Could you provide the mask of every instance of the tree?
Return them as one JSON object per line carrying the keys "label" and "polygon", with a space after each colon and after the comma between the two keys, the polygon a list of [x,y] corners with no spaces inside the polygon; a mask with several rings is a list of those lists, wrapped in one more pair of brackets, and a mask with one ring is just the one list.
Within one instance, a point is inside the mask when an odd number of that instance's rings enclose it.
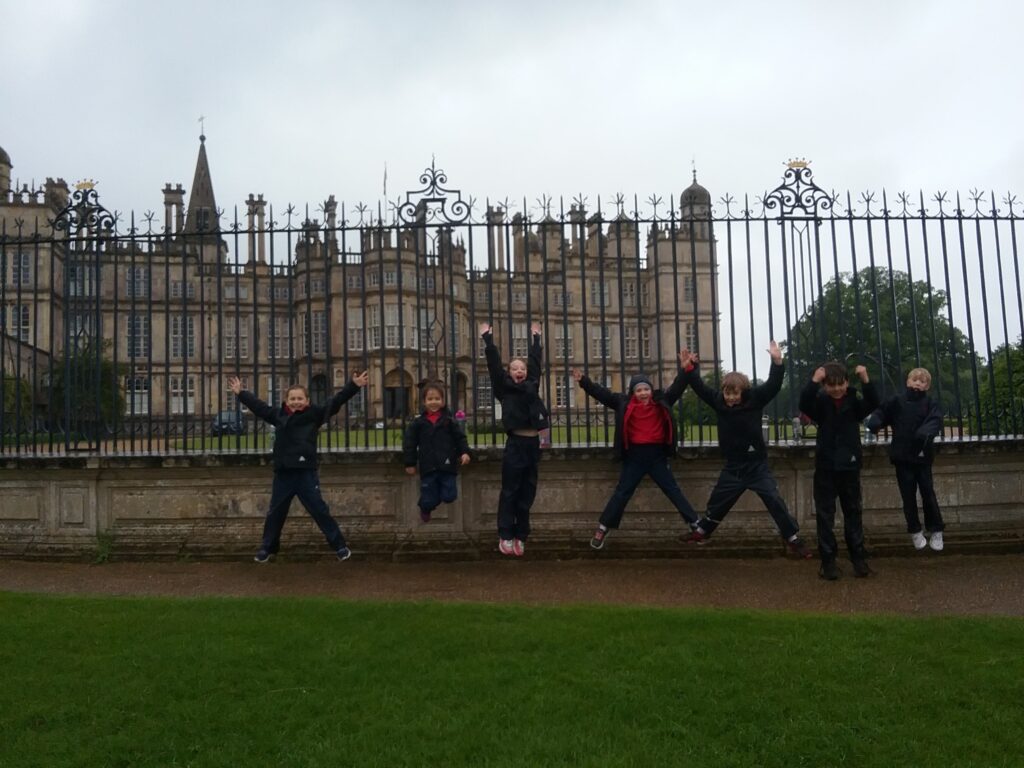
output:
{"label": "tree", "polygon": [[1024,429],[1024,337],[1013,344],[1005,344],[993,350],[991,362],[992,366],[992,379],[995,385],[994,392],[990,389],[988,379],[983,384],[982,410],[994,404],[996,417],[1005,431],[1012,431],[1018,434]]}
{"label": "tree", "polygon": [[89,342],[70,351],[54,363],[53,382],[53,398],[50,404],[50,418],[53,423],[62,425],[69,435],[97,439],[124,415],[126,401],[119,382],[126,369],[123,364],[115,365],[105,354],[111,345],[111,341]]}
{"label": "tree", "polygon": [[790,329],[785,351],[790,363],[785,389],[779,399],[785,403],[795,402],[795,394],[822,362],[833,359],[867,366],[880,391],[889,394],[903,389],[907,372],[914,367],[926,367],[933,376],[932,395],[940,401],[949,417],[975,419],[979,405],[975,380],[982,381],[983,362],[966,335],[949,322],[947,294],[923,281],[912,281],[905,272],[870,266],[854,274],[842,273],[825,285],[822,292]]}

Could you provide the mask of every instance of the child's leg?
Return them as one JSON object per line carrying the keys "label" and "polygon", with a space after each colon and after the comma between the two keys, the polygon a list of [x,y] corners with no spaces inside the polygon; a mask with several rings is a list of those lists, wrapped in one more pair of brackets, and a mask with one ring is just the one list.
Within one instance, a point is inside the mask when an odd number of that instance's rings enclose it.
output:
{"label": "child's leg", "polygon": [[441,502],[446,503],[453,503],[457,498],[457,474],[449,472],[439,472],[438,482],[437,482]]}
{"label": "child's leg", "polygon": [[683,493],[672,472],[668,459],[658,447],[660,454],[650,465],[647,472],[665,495],[673,504],[685,521],[692,526],[697,520],[697,514],[688,500]]}
{"label": "child's leg", "polygon": [[799,532],[799,526],[795,518],[789,513],[788,508],[778,488],[777,483],[766,462],[762,462],[751,474],[747,480],[747,486],[759,496],[776,525],[780,535],[788,541]]}
{"label": "child's leg", "polygon": [[516,502],[515,513],[516,513],[514,538],[525,542],[530,534],[530,512],[537,493],[540,456],[540,441],[538,436],[534,438],[526,438],[524,452],[527,462],[522,472],[522,477]]}
{"label": "child's leg", "polygon": [[[536,467],[529,450],[529,438],[508,435],[502,462],[502,483],[499,501],[497,521],[499,537],[503,540],[510,540],[516,538],[516,524],[522,498],[529,497],[532,503],[532,496],[536,491]],[[532,494],[528,487],[532,468]],[[540,442],[534,437],[534,443]]]}
{"label": "child's leg", "polygon": [[745,480],[737,473],[727,466],[722,471],[716,484],[711,493],[707,503],[705,516],[698,521],[701,531],[710,536],[716,529],[747,488]]}
{"label": "child's leg", "polygon": [[626,454],[621,468],[618,482],[613,492],[599,518],[599,523],[607,528],[615,529],[619,527],[625,508],[642,479],[647,473],[649,468],[644,460],[643,453],[634,448]]}
{"label": "child's leg", "polygon": [[328,506],[322,496],[320,489],[318,472],[314,470],[303,470],[295,473],[301,477],[297,494],[299,499],[319,527],[331,547],[336,551],[346,545],[345,539],[337,523],[330,514]]}
{"label": "child's leg", "polygon": [[925,528],[929,533],[940,532],[944,530],[944,522],[939,507],[934,489],[931,464],[923,464],[916,467],[917,484],[920,488],[925,524]]}
{"label": "child's leg", "polygon": [[813,482],[813,494],[814,498],[817,542],[820,555],[823,561],[835,560],[837,552],[837,545],[834,533],[834,527],[836,508],[836,490],[833,471],[825,468],[816,467]]}
{"label": "child's leg", "polygon": [[865,556],[862,514],[863,509],[860,476],[860,471],[834,472],[834,477],[839,500],[844,516],[844,536],[849,556],[854,560],[863,560]]}
{"label": "child's leg", "polygon": [[922,528],[917,507],[917,494],[918,476],[913,464],[901,462],[894,464],[898,486],[902,501],[907,527],[907,532],[912,534],[921,532]]}
{"label": "child's leg", "polygon": [[269,554],[276,554],[279,550],[281,533],[288,515],[290,504],[296,493],[296,487],[293,481],[292,473],[285,471],[274,473],[271,498],[269,510],[265,520],[261,549]]}
{"label": "child's leg", "polygon": [[441,472],[429,472],[421,475],[420,484],[420,496],[418,501],[418,505],[422,513],[429,515],[440,503],[441,498],[440,479]]}

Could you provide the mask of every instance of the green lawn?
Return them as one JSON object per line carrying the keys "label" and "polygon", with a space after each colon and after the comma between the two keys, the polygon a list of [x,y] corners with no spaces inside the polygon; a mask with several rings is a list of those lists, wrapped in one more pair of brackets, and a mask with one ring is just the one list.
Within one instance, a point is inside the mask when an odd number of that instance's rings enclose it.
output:
{"label": "green lawn", "polygon": [[1024,689],[1024,622],[1010,619],[920,619],[832,617],[703,610],[354,603],[308,599],[100,599],[0,594],[0,667],[5,671],[0,707],[0,766],[670,766],[1020,766],[1024,733],[1019,707]]}

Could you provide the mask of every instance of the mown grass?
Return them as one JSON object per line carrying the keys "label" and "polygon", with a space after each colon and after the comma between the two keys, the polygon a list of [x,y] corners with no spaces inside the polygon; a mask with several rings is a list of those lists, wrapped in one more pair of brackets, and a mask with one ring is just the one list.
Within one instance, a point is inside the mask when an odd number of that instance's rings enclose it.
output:
{"label": "mown grass", "polygon": [[1024,624],[1012,619],[941,619],[861,618],[656,609],[350,603],[322,600],[73,598],[0,594],[4,695],[0,697],[0,766],[406,766],[1005,766],[1021,764]]}

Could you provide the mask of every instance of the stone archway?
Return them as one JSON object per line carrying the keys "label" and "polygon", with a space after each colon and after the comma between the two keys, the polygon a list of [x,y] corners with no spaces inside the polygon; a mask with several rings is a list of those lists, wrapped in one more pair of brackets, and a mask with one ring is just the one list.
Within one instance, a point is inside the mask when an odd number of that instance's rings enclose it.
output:
{"label": "stone archway", "polygon": [[396,368],[386,374],[384,378],[383,393],[383,414],[385,419],[402,419],[409,415],[413,382],[412,376],[408,372]]}

